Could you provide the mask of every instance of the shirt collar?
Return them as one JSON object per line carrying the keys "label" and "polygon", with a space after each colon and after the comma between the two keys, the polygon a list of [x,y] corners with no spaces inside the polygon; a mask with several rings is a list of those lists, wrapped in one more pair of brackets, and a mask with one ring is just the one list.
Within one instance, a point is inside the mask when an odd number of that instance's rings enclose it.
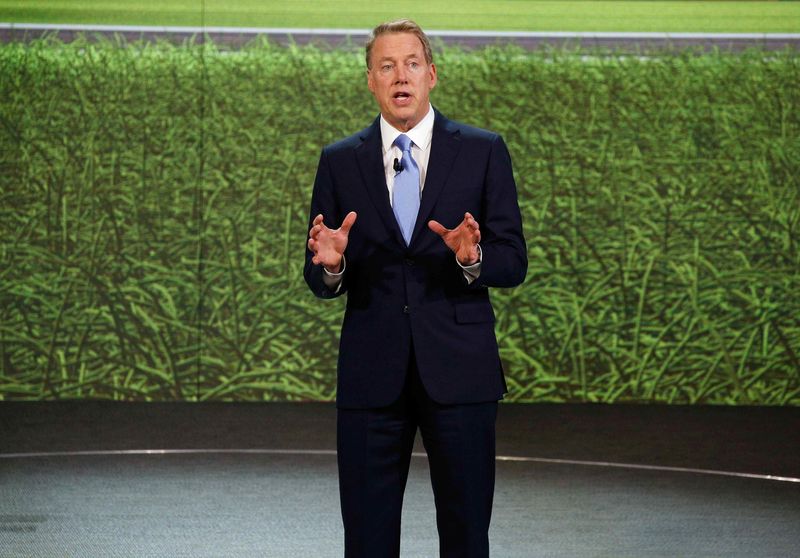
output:
{"label": "shirt collar", "polygon": [[[414,144],[422,150],[426,150],[431,140],[434,121],[434,112],[432,107],[429,103],[429,110],[423,119],[413,128],[405,133],[411,139]],[[402,133],[386,121],[382,114],[380,120],[380,126],[384,153],[390,151],[396,138]]]}

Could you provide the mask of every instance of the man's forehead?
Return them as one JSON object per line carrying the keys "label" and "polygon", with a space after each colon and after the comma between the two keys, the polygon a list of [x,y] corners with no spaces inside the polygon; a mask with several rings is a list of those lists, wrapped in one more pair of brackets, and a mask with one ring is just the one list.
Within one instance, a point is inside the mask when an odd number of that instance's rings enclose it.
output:
{"label": "man's forehead", "polygon": [[373,46],[373,51],[380,51],[381,58],[419,56],[424,54],[424,49],[421,40],[414,33],[400,32],[395,33],[386,33],[377,37]]}
{"label": "man's forehead", "polygon": [[422,57],[424,53],[416,51],[410,51],[404,54],[397,50],[393,50],[385,53],[380,53],[380,59],[410,58]]}

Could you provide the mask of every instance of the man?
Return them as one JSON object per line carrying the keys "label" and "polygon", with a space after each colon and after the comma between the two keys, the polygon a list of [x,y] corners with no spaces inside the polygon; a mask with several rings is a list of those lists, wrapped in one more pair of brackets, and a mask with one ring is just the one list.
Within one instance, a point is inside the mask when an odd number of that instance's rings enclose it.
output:
{"label": "man", "polygon": [[487,287],[511,287],[523,282],[528,264],[509,153],[498,135],[450,121],[431,107],[428,95],[438,81],[428,38],[413,21],[401,20],[376,26],[366,46],[367,84],[380,107],[380,116],[365,130],[323,149],[314,185],[304,278],[316,296],[329,299],[347,293],[347,304],[341,333],[337,390],[337,447],[341,504],[345,534],[345,557],[399,557],[401,508],[414,437],[418,427],[428,454],[442,557],[488,557],[488,535],[494,486],[495,460],[495,422],[498,402],[506,390],[493,327],[494,318]]}

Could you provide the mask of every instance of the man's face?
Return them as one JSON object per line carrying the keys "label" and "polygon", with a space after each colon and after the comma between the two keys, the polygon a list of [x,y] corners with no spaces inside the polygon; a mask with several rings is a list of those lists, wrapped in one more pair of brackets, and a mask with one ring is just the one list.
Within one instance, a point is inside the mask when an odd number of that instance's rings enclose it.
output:
{"label": "man's face", "polygon": [[367,72],[368,86],[378,103],[383,117],[395,128],[404,132],[410,130],[426,115],[429,105],[429,93],[437,81],[435,64],[426,62],[422,43],[415,34],[402,33],[386,33],[377,37],[373,44],[370,59],[371,65]]}

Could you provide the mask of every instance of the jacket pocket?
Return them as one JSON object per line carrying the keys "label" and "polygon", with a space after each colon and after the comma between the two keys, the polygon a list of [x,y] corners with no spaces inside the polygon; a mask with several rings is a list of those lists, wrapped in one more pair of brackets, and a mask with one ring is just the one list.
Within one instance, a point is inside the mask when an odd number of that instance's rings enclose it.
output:
{"label": "jacket pocket", "polygon": [[495,317],[491,305],[487,304],[457,304],[455,307],[455,318],[457,323],[473,323],[494,322]]}

